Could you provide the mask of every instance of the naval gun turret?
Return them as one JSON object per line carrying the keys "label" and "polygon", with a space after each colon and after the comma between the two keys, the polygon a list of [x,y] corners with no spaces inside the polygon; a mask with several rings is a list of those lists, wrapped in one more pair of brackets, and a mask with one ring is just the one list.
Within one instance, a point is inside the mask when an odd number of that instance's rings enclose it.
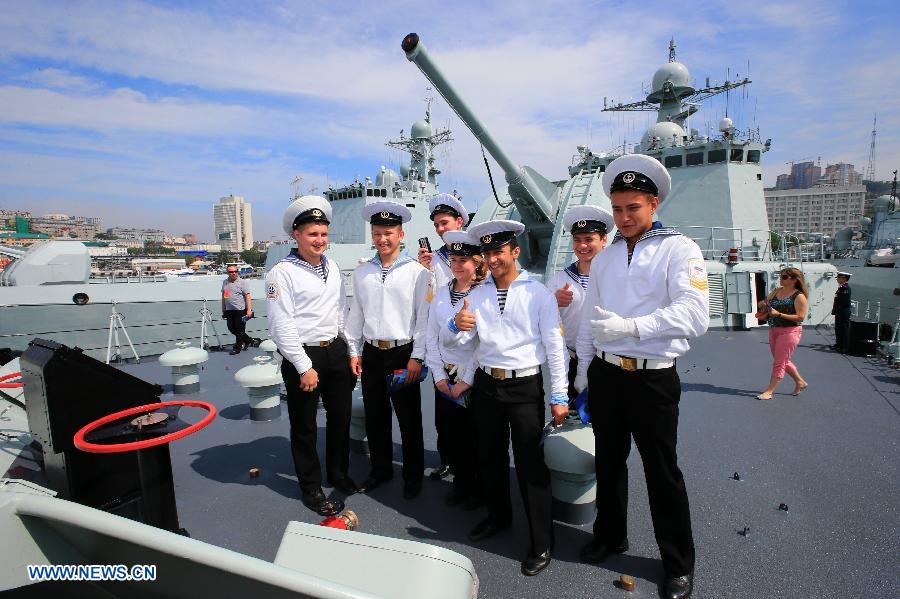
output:
{"label": "naval gun turret", "polygon": [[522,245],[521,263],[526,268],[542,272],[548,264],[548,256],[551,252],[551,239],[555,238],[554,227],[560,207],[560,187],[555,183],[551,182],[530,167],[517,165],[504,150],[440,71],[417,34],[411,33],[403,39],[402,47],[408,59],[417,65],[463,122],[504,171],[510,198],[515,206],[499,206],[505,210],[495,210],[488,214],[480,209],[475,223],[492,218],[511,218],[521,220],[526,226],[526,241]]}

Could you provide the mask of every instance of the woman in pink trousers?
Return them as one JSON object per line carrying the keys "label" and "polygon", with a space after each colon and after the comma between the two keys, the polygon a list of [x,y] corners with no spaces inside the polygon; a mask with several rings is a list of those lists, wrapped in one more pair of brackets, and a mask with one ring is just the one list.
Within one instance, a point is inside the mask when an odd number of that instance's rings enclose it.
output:
{"label": "woman in pink trousers", "polygon": [[756,397],[760,400],[769,400],[786,373],[795,381],[793,395],[799,395],[808,385],[790,359],[800,340],[802,333],[802,324],[806,317],[808,308],[808,287],[802,272],[795,268],[785,268],[780,275],[780,286],[770,293],[765,302],[760,302],[758,316],[768,319],[770,349],[774,358],[771,377],[768,387]]}

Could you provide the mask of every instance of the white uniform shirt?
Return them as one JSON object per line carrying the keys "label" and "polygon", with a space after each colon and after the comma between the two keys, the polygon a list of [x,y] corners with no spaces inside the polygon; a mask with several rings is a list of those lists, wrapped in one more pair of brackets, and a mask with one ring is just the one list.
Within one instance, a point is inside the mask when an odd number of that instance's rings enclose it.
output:
{"label": "white uniform shirt", "polygon": [[557,397],[566,397],[568,384],[567,375],[568,360],[566,356],[558,308],[555,297],[536,278],[532,278],[524,271],[511,283],[502,315],[497,300],[497,289],[491,276],[467,296],[469,309],[476,316],[476,326],[472,331],[459,333],[461,337],[477,336],[477,344],[473,344],[472,356],[465,369],[463,380],[470,385],[474,382],[475,369],[479,366],[514,370],[532,368],[547,362],[550,371],[551,395]]}
{"label": "white uniform shirt", "polygon": [[444,364],[452,364],[457,366],[457,378],[462,380],[467,362],[471,359],[472,349],[469,345],[476,340],[470,335],[465,336],[454,333],[447,326],[450,319],[454,317],[464,304],[464,300],[459,300],[454,307],[451,303],[449,283],[438,290],[437,294],[429,306],[428,327],[426,337],[426,364],[431,371],[435,383],[448,378],[444,368]]}
{"label": "white uniform shirt", "polygon": [[383,340],[390,341],[412,339],[414,343],[411,358],[425,359],[425,331],[427,326],[428,310],[427,295],[432,276],[429,271],[403,252],[392,264],[383,281],[381,263],[378,253],[370,260],[356,267],[353,276],[353,287],[354,295],[344,332],[348,343],[350,357],[361,357],[363,341]]}
{"label": "white uniform shirt", "polygon": [[341,272],[337,264],[323,256],[323,261],[327,273],[324,281],[311,265],[300,258],[295,250],[271,269],[265,278],[268,312],[269,334],[283,356],[293,364],[299,374],[311,369],[312,363],[301,344],[330,340],[338,336],[343,328],[346,302]]}
{"label": "white uniform shirt", "polygon": [[[593,259],[589,284],[576,346],[579,363],[579,374],[585,374],[593,356],[602,351],[628,357],[661,360],[669,360],[684,355],[689,349],[688,339],[705,333],[709,324],[709,303],[707,274],[701,250],[694,241],[673,230],[660,227],[645,232],[635,245],[629,266],[626,240],[618,234],[613,242]],[[594,339],[589,321],[596,318],[596,305],[626,318],[634,318],[640,338],[630,336],[600,344]]]}
{"label": "white uniform shirt", "polygon": [[559,307],[559,311],[564,333],[566,347],[574,351],[576,347],[577,336],[581,323],[582,309],[587,291],[582,288],[577,276],[572,271],[572,265],[566,269],[556,272],[551,278],[547,285],[549,291],[555,296],[556,291],[562,288],[568,283],[569,289],[573,294],[572,303],[566,307]]}
{"label": "white uniform shirt", "polygon": [[434,280],[435,295],[439,289],[447,286],[449,282],[455,279],[450,267],[450,257],[447,251],[446,246],[442,246],[439,250],[435,252],[432,258],[432,265]]}

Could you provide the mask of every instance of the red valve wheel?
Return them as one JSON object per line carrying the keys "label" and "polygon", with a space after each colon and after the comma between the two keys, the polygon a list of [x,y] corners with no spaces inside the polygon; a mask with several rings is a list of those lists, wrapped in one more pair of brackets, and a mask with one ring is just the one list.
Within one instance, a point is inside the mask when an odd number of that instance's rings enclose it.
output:
{"label": "red valve wheel", "polygon": [[[162,402],[134,407],[107,415],[84,426],[74,435],[74,445],[80,450],[92,453],[119,453],[144,449],[171,442],[194,433],[210,424],[217,414],[216,408],[210,403],[192,400]],[[85,436],[100,427],[122,418],[160,409],[168,406],[185,406],[202,408],[209,412],[201,421],[179,431],[144,440],[117,444],[97,444],[86,441]]]}

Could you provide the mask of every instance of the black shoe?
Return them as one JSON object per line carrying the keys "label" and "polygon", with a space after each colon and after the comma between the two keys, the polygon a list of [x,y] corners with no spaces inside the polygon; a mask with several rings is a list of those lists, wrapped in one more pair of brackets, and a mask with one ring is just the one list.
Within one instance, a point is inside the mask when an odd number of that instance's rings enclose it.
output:
{"label": "black shoe", "polygon": [[451,474],[451,468],[448,464],[443,464],[436,468],[429,474],[429,478],[435,480],[439,480],[445,478]]}
{"label": "black shoe", "polygon": [[387,481],[391,480],[391,477],[383,478],[378,477],[374,476],[370,476],[358,487],[360,493],[368,493],[375,489]]}
{"label": "black shoe", "polygon": [[605,561],[610,554],[620,554],[626,552],[629,546],[627,538],[618,545],[611,547],[599,541],[593,540],[586,544],[582,549],[580,556],[581,561],[587,563],[596,564]]}
{"label": "black shoe", "polygon": [[537,574],[547,567],[551,561],[550,551],[549,549],[538,555],[528,555],[522,563],[521,568],[522,575],[533,576]]}
{"label": "black shoe", "polygon": [[465,493],[459,489],[453,488],[445,497],[445,504],[449,506],[453,506],[458,505],[462,503],[465,497]]}
{"label": "black shoe", "polygon": [[237,345],[233,347],[233,349],[229,352],[230,354],[231,355],[236,355],[240,353],[241,349],[240,345]]}
{"label": "black shoe", "polygon": [[328,482],[334,489],[348,496],[360,492],[360,488],[348,475],[342,478]]}
{"label": "black shoe", "polygon": [[309,494],[304,492],[302,495],[302,500],[305,506],[317,513],[323,516],[333,516],[342,510],[344,506],[343,502],[339,500],[328,500],[320,488],[313,493]]}
{"label": "black shoe", "polygon": [[252,338],[252,344],[251,342],[252,347],[259,347],[262,341],[260,338]]}
{"label": "black shoe", "polygon": [[422,483],[421,479],[416,481],[406,481],[404,484],[403,495],[404,499],[410,500],[418,496],[422,489]]}
{"label": "black shoe", "polygon": [[476,525],[470,532],[468,536],[470,540],[475,542],[487,539],[510,527],[510,522],[503,525],[498,525],[494,523],[488,518]]}
{"label": "black shoe", "polygon": [[691,596],[693,588],[693,571],[692,573],[677,577],[669,577],[665,578],[659,590],[660,597],[664,599],[685,599]]}
{"label": "black shoe", "polygon": [[464,511],[471,511],[476,509],[482,506],[484,502],[480,496],[476,494],[471,494],[466,496],[462,502],[461,507]]}

